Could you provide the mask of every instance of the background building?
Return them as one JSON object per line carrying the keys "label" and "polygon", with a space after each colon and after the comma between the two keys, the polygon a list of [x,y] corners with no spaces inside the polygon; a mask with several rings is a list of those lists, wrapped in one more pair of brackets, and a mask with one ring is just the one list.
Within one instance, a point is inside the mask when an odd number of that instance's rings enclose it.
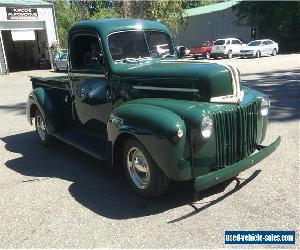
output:
{"label": "background building", "polygon": [[49,59],[49,48],[52,43],[58,40],[54,9],[52,4],[42,0],[0,0],[0,74],[8,74],[8,72],[22,70],[26,70],[43,67]]}
{"label": "background building", "polygon": [[198,46],[204,41],[213,41],[219,38],[233,37],[238,38],[248,43],[251,39],[251,30],[250,26],[244,25],[239,25],[238,20],[231,6],[237,5],[238,1],[227,1],[210,5],[189,9],[185,11],[188,17],[188,24],[186,29],[179,31],[176,41],[176,45],[184,45],[190,47]]}

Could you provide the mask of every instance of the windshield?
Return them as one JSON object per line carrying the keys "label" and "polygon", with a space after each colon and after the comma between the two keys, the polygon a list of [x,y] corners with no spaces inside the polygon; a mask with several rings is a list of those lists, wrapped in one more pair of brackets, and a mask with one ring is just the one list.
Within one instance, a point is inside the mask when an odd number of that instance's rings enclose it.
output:
{"label": "windshield", "polygon": [[262,42],[263,41],[253,41],[249,43],[248,46],[260,46]]}
{"label": "windshield", "polygon": [[108,38],[108,44],[111,55],[114,60],[122,60],[128,58],[141,58],[154,57],[166,55],[174,55],[174,51],[171,40],[169,36],[163,32],[157,31],[125,31],[111,34]]}
{"label": "windshield", "polygon": [[219,39],[221,40],[217,40],[214,44],[215,45],[222,45],[226,42],[225,41],[224,39]]}

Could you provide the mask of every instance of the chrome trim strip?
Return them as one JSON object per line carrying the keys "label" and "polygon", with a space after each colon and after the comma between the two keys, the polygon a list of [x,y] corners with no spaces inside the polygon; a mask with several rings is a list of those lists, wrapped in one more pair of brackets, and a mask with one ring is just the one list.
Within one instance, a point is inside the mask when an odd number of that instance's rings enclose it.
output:
{"label": "chrome trim strip", "polygon": [[162,87],[146,86],[133,86],[134,89],[148,90],[152,90],[167,91],[181,92],[185,92],[196,93],[200,91],[197,89],[178,88],[168,88]]}
{"label": "chrome trim strip", "polygon": [[70,76],[73,77],[95,77],[93,78],[105,77],[105,74],[99,74],[95,73],[97,74],[85,73],[81,73],[77,72],[75,73],[70,73]]}

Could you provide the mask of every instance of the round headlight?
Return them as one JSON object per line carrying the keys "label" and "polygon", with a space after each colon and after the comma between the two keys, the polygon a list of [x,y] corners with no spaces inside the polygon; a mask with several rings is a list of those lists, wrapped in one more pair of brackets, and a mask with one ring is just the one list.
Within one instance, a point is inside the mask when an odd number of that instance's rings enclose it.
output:
{"label": "round headlight", "polygon": [[260,111],[262,116],[266,116],[268,113],[270,105],[270,103],[269,99],[264,97],[265,98],[262,98]]}
{"label": "round headlight", "polygon": [[206,138],[210,137],[211,133],[212,133],[213,125],[213,120],[208,116],[207,116],[203,118],[201,126],[201,133],[204,138]]}

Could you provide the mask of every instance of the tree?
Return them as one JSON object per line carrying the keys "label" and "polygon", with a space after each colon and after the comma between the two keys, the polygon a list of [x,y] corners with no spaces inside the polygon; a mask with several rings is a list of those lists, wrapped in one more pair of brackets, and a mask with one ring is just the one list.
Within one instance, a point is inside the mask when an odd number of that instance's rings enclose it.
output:
{"label": "tree", "polygon": [[178,34],[178,30],[186,24],[186,18],[184,12],[183,4],[183,0],[169,1],[162,0],[148,1],[140,1],[134,0],[132,1],[124,0],[119,2],[118,8],[122,16],[126,18],[136,18],[156,21],[160,21],[170,28],[174,35]]}
{"label": "tree", "polygon": [[81,6],[79,2],[68,2],[64,0],[59,0],[53,2],[55,10],[56,16],[58,33],[60,45],[62,47],[67,47],[68,30],[73,24],[81,20],[84,20],[89,18],[89,14],[87,10],[83,7]]}
{"label": "tree", "polygon": [[94,11],[90,13],[92,19],[112,18],[115,18],[122,17],[121,13],[114,2],[108,1],[100,1],[102,2],[98,2],[95,4]]}
{"label": "tree", "polygon": [[265,1],[255,2],[249,2],[243,1],[233,7],[237,16],[240,21],[246,21],[246,24],[250,25],[252,29],[257,29],[257,38],[269,38],[274,40],[280,43],[280,49],[284,51],[300,51],[300,32],[299,34],[300,26],[300,2],[283,1],[281,2],[269,2]]}
{"label": "tree", "polygon": [[58,30],[59,40],[62,47],[67,47],[67,37],[69,28],[75,23],[81,20],[92,19],[97,19],[118,17],[135,18],[157,21],[160,21],[170,28],[174,35],[178,34],[178,30],[185,27],[187,23],[187,18],[185,15],[185,9],[187,8],[196,7],[216,2],[218,0],[176,0],[172,1],[160,0],[145,1],[131,0],[107,0],[99,1],[79,0],[81,1],[73,0],[52,0],[55,8]]}
{"label": "tree", "polygon": [[213,4],[218,2],[222,2],[226,0],[184,0],[183,3],[183,8],[186,9],[194,8],[199,7],[206,5]]}

